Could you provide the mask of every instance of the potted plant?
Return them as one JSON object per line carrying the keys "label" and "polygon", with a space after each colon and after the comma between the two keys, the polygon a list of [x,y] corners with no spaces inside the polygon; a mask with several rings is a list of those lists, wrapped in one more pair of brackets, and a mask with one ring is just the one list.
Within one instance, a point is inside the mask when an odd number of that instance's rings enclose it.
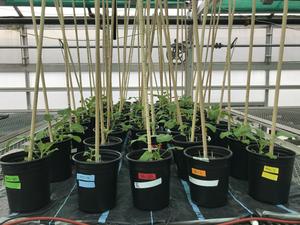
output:
{"label": "potted plant", "polygon": [[255,144],[257,140],[255,133],[253,133],[253,130],[249,124],[240,123],[232,127],[230,131],[223,132],[220,134],[220,138],[222,139],[226,138],[229,148],[233,153],[233,155],[231,161],[231,176],[232,176],[239,179],[246,180],[247,180],[248,176],[248,154],[245,148],[251,144]]}
{"label": "potted plant", "polygon": [[[188,178],[191,194],[192,201],[201,206],[208,207],[216,207],[223,206],[226,202],[227,198],[229,174],[229,160],[232,154],[232,152],[222,147],[216,146],[208,146],[207,142],[206,125],[205,120],[202,75],[202,63],[201,63],[203,51],[205,28],[209,5],[209,1],[205,0],[204,5],[204,9],[202,23],[201,42],[199,38],[198,30],[197,1],[192,1],[193,28],[193,33],[196,45],[197,61],[197,76],[196,99],[198,100],[194,103],[193,128],[195,125],[195,112],[197,108],[197,102],[199,100],[202,139],[203,145],[190,147],[184,150],[184,153],[187,158],[188,172]],[[193,139],[193,132],[192,137]]]}
{"label": "potted plant", "polygon": [[[157,145],[157,138],[151,136],[155,134],[155,122],[153,102],[153,90],[151,85],[152,75],[152,71],[147,75],[147,64],[151,64],[151,57],[150,48],[147,48],[147,55],[144,40],[145,42],[145,19],[143,15],[143,2],[140,0],[137,3],[137,8],[140,33],[139,37],[141,45],[142,73],[141,97],[141,103],[140,107],[141,111],[140,115],[144,124],[146,131],[146,137],[147,145],[146,149],[142,149],[135,151],[131,151],[125,156],[129,163],[129,168],[133,203],[136,208],[144,210],[159,210],[169,205],[170,192],[169,190],[171,155],[170,151],[164,150],[159,148],[160,145]],[[149,74],[151,91],[150,92],[151,105],[148,104],[148,76]],[[150,106],[152,115],[150,117],[149,110]],[[148,12],[147,19],[150,16]],[[147,36],[150,32],[146,32]]]}
{"label": "potted plant", "polygon": [[[160,134],[151,136],[151,151],[147,148],[147,144],[145,144],[146,148],[142,148],[138,150],[132,151],[127,154],[126,158],[129,162],[131,186],[134,207],[144,210],[159,210],[169,206],[170,186],[169,188],[170,176],[170,167],[172,156],[171,152],[162,148],[163,144],[172,140],[172,136],[168,134]],[[147,142],[146,137],[148,135],[141,135],[138,139],[133,141],[132,145],[135,141],[139,141],[143,143]]]}
{"label": "potted plant", "polygon": [[[58,112],[58,116],[54,119],[53,128],[52,126],[53,148],[59,149],[51,154],[49,167],[50,173],[50,182],[58,182],[63,181],[71,177],[72,175],[71,153],[72,141],[79,143],[82,141],[78,134],[84,134],[84,127],[80,124],[78,120],[74,119],[71,109],[66,109]],[[40,132],[36,134],[36,139],[45,142],[50,142],[48,134],[45,130]],[[53,121],[52,115],[46,114],[44,118],[47,121]]]}
{"label": "potted plant", "polygon": [[[258,143],[247,146],[248,156],[248,187],[249,195],[255,199],[264,202],[272,204],[283,204],[288,202],[289,193],[292,176],[294,165],[295,156],[295,152],[279,146],[275,145],[273,153],[269,151],[271,140],[265,136],[265,132],[256,128],[257,142]],[[277,135],[290,137],[290,135],[285,132],[278,132]]]}
{"label": "potted plant", "polygon": [[279,57],[277,67],[276,83],[275,90],[271,132],[270,141],[266,142],[265,138],[261,138],[260,132],[256,133],[260,136],[258,146],[248,146],[249,158],[248,164],[249,166],[249,194],[254,198],[261,201],[273,204],[283,204],[287,202],[288,198],[293,169],[294,165],[295,153],[292,151],[275,145],[276,133],[276,125],[277,121],[279,97],[281,77],[281,72],[283,60],[287,20],[288,10],[288,0],[284,0],[283,7],[282,25],[279,52]]}
{"label": "potted plant", "polygon": [[[11,212],[17,212],[24,213],[37,210],[47,205],[50,201],[50,188],[48,164],[49,164],[49,155],[55,151],[52,147],[53,143],[36,142],[32,151],[26,144],[25,149],[5,155],[0,158],[0,162],[4,178],[4,185],[6,189],[9,207]],[[32,155],[32,158],[29,156]]]}
{"label": "potted plant", "polygon": [[[95,13],[96,35],[96,58],[95,103],[95,139],[94,137],[95,147],[90,147],[88,151],[76,153],[73,157],[75,164],[76,176],[78,192],[78,202],[80,210],[90,213],[97,213],[106,211],[114,207],[116,203],[117,183],[119,164],[122,157],[121,153],[113,150],[102,149],[101,144],[104,144],[106,140],[104,122],[105,124],[104,115],[104,111],[102,95],[102,87],[100,65],[100,1],[95,1]],[[111,107],[111,102],[108,102],[107,107]]]}

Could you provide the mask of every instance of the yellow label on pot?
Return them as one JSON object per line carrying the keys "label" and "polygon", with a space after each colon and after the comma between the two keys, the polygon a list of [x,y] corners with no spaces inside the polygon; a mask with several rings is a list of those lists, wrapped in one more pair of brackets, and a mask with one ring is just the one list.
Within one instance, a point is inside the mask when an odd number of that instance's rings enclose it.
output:
{"label": "yellow label on pot", "polygon": [[262,175],[262,177],[270,180],[277,181],[278,179],[278,175],[269,173],[267,172],[263,172]]}
{"label": "yellow label on pot", "polygon": [[192,168],[192,174],[198,175],[199,176],[206,177],[206,172],[207,171],[203,170]]}
{"label": "yellow label on pot", "polygon": [[279,172],[279,168],[275,167],[268,166],[264,166],[264,167],[263,171],[266,172],[273,173],[274,174],[278,174]]}

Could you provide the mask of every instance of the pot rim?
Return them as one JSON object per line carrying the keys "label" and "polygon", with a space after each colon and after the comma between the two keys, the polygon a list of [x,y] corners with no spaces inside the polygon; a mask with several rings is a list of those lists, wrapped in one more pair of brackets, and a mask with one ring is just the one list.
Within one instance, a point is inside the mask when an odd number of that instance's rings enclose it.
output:
{"label": "pot rim", "polygon": [[[100,146],[104,147],[102,146],[106,146],[108,147],[114,144],[121,144],[123,141],[121,138],[113,136],[108,136],[108,139],[112,139],[117,140],[117,142],[102,144],[104,145],[100,145]],[[85,138],[83,141],[83,144],[88,146],[90,147],[94,147],[95,145],[96,144],[91,144],[86,142],[87,139],[91,140],[96,138],[95,137],[87,137],[89,138]]]}
{"label": "pot rim", "polygon": [[[280,155],[275,159],[273,159],[271,160],[282,159],[294,158],[296,156],[296,152],[295,152],[292,150],[285,148],[281,146],[275,145],[274,148],[274,150],[279,150],[283,151],[288,152],[287,155],[281,156]],[[257,146],[257,144],[253,144],[246,146],[246,149],[248,153],[264,158],[270,159],[271,158],[265,155],[260,154],[253,149],[250,149],[251,145],[253,148],[253,146]]]}
{"label": "pot rim", "polygon": [[137,159],[133,159],[129,157],[132,155],[132,154],[140,152],[145,151],[144,149],[142,149],[138,150],[132,151],[126,154],[126,156],[125,156],[128,161],[136,162],[141,163],[148,163],[146,164],[152,163],[161,162],[169,160],[172,158],[172,155],[171,151],[167,150],[159,150],[162,151],[167,151],[169,154],[170,155],[165,158],[159,160],[151,161],[141,161]]}
{"label": "pot rim", "polygon": [[28,154],[23,150],[25,149],[19,149],[21,150],[5,154],[0,157],[0,165],[22,165],[30,163],[34,163],[42,160],[46,160],[51,154],[48,154],[46,155],[42,158],[32,159],[34,160],[28,161],[24,161],[26,160],[15,162],[9,162],[3,161],[3,158],[23,153],[25,157]]}
{"label": "pot rim", "polygon": [[[209,148],[214,149],[221,149],[228,153],[227,155],[217,158],[212,158],[214,159],[208,158],[208,159],[212,161],[217,161],[231,158],[233,154],[232,151],[226,148],[219,146],[212,145],[208,145],[208,150]],[[203,149],[203,145],[196,145],[198,146],[193,146],[189,147],[184,150],[184,155],[189,158],[193,158],[192,159],[194,158],[186,152],[190,150],[190,149],[199,148]]]}
{"label": "pot rim", "polygon": [[92,161],[91,162],[83,161],[76,159],[77,156],[84,154],[84,152],[79,152],[73,155],[72,158],[73,161],[82,164],[89,165],[93,165],[102,164],[100,165],[108,164],[112,163],[121,159],[122,158],[122,154],[120,152],[108,149],[104,149],[100,150],[100,156],[102,152],[103,153],[104,153],[117,156],[116,158],[111,160],[102,162],[103,161],[98,162]]}

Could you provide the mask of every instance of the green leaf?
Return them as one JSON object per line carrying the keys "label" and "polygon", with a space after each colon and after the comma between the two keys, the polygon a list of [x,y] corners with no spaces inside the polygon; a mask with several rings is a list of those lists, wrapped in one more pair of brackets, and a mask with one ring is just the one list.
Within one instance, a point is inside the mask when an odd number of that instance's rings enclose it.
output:
{"label": "green leaf", "polygon": [[225,131],[227,132],[223,132],[220,134],[220,138],[223,139],[226,137],[228,137],[232,135],[233,134],[229,131]]}
{"label": "green leaf", "polygon": [[212,125],[213,124],[206,123],[206,127],[209,128],[214,134],[216,131],[216,126]]}
{"label": "green leaf", "polygon": [[69,135],[69,137],[70,137],[75,141],[79,143],[81,142],[81,138],[79,136],[73,135]]}
{"label": "green leaf", "polygon": [[139,159],[139,160],[144,161],[152,161],[153,157],[153,153],[149,151],[145,151]]}
{"label": "green leaf", "polygon": [[45,114],[44,116],[44,120],[48,122],[51,122],[52,120],[52,115],[48,114]]}
{"label": "green leaf", "polygon": [[158,143],[170,142],[173,138],[172,135],[168,134],[158,134],[160,135],[156,135],[156,139]]}
{"label": "green leaf", "polygon": [[84,133],[84,127],[81,125],[76,123],[72,123],[74,124],[71,124],[70,129],[72,132],[80,133]]}

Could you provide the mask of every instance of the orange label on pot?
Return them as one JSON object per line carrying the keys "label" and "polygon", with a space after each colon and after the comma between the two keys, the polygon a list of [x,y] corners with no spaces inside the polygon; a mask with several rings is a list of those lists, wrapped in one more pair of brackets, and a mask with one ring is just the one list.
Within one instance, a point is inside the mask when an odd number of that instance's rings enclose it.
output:
{"label": "orange label on pot", "polygon": [[264,166],[264,167],[263,171],[266,172],[273,173],[274,174],[278,174],[279,172],[279,168],[275,167],[268,166]]}
{"label": "orange label on pot", "polygon": [[194,174],[202,177],[206,177],[206,172],[207,171],[203,170],[192,168],[192,174]]}
{"label": "orange label on pot", "polygon": [[270,180],[277,181],[278,179],[278,175],[269,173],[267,172],[263,172],[262,175],[262,177]]}

